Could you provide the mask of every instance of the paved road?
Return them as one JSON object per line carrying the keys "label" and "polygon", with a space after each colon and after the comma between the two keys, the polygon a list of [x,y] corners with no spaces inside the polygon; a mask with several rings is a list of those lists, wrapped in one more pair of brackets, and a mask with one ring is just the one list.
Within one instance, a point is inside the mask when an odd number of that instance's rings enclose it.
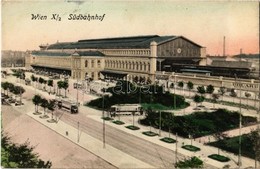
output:
{"label": "paved road", "polygon": [[31,118],[22,111],[17,110],[18,107],[14,107],[9,105],[2,105],[1,109],[2,111],[2,119],[3,129],[11,138],[14,143],[22,144],[26,141],[30,142],[30,146],[35,146],[34,151],[35,153],[39,153],[40,158],[45,161],[50,160],[53,168],[98,168],[102,169],[107,168],[111,169],[116,167],[101,158],[81,147],[75,144],[69,140]]}
{"label": "paved road", "polygon": [[[160,168],[172,168],[173,164],[175,160],[175,156],[174,151],[167,149],[163,147],[150,142],[148,142],[135,136],[129,134],[110,126],[106,125],[106,143],[134,157],[154,166]],[[59,119],[77,128],[79,121],[80,125],[80,131],[84,132],[102,141],[103,140],[102,123],[97,122],[87,117],[80,113],[76,115],[70,114],[65,112],[57,111],[57,115],[62,117]],[[180,159],[184,157],[179,154]]]}

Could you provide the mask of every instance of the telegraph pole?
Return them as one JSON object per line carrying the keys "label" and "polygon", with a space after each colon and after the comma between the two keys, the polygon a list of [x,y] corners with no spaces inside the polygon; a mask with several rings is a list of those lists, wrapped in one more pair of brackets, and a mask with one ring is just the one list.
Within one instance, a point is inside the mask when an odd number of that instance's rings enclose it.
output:
{"label": "telegraph pole", "polygon": [[78,102],[78,77],[77,80],[77,107],[79,105]]}
{"label": "telegraph pole", "polygon": [[80,134],[79,129],[79,125],[80,123],[78,121],[77,125],[78,123],[78,138],[77,142],[79,143],[79,136]]}
{"label": "telegraph pole", "polygon": [[175,74],[174,83],[174,109],[176,109],[176,88],[175,90],[176,86],[176,76]]}
{"label": "telegraph pole", "polygon": [[178,143],[178,133],[176,133],[176,145],[175,158],[176,164],[178,162],[177,157],[178,149],[178,145],[177,147]]}
{"label": "telegraph pole", "polygon": [[161,111],[159,111],[160,118],[159,123],[159,136],[161,136]]}
{"label": "telegraph pole", "polygon": [[103,123],[103,148],[105,148],[105,123],[104,110],[104,98],[105,92],[105,88],[103,88],[103,100],[102,105],[103,109],[102,113]]}

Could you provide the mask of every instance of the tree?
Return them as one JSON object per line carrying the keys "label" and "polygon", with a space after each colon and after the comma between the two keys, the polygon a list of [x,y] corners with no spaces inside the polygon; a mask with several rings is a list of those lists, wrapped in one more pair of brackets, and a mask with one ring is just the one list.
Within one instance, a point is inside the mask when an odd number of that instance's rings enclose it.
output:
{"label": "tree", "polygon": [[210,94],[212,94],[213,93],[215,89],[214,90],[214,86],[210,85],[209,84],[206,88],[206,92]]}
{"label": "tree", "polygon": [[204,96],[200,96],[196,94],[194,97],[194,99],[193,99],[196,104],[196,107],[198,103],[202,103],[205,99],[205,97]]}
{"label": "tree", "polygon": [[134,83],[137,83],[139,80],[137,76],[135,76],[133,80]]}
{"label": "tree", "polygon": [[63,81],[58,81],[57,84],[59,90],[59,94],[60,96],[60,91],[63,87]]}
{"label": "tree", "polygon": [[[226,135],[225,133],[221,131],[220,127],[216,126],[215,129],[215,134],[214,132],[213,136],[217,141],[218,142],[219,142],[227,137],[227,133]],[[220,150],[218,146],[218,155],[220,155]]]}
{"label": "tree", "polygon": [[213,108],[215,108],[215,103],[217,103],[218,98],[219,100],[219,95],[218,94],[214,94],[213,92],[212,96],[213,100]]}
{"label": "tree", "polygon": [[203,161],[201,160],[197,157],[194,156],[189,159],[186,159],[182,161],[177,162],[175,165],[176,168],[203,168]]}
{"label": "tree", "polygon": [[34,95],[33,99],[32,100],[35,106],[35,113],[38,113],[38,106],[41,102],[42,99],[40,95]]}
{"label": "tree", "polygon": [[15,85],[11,83],[8,83],[8,90],[11,92],[15,91],[14,90]]}
{"label": "tree", "polygon": [[[248,101],[249,99],[247,98],[251,97],[251,93],[247,92],[245,92],[245,95],[247,99],[247,110],[249,105],[248,103]],[[241,97],[241,96],[240,95],[240,97]]]}
{"label": "tree", "polygon": [[148,77],[147,81],[146,82],[147,84],[151,84],[152,82],[150,78]]}
{"label": "tree", "polygon": [[14,86],[13,93],[16,95],[20,95],[20,104],[22,101],[21,102],[22,99],[22,95],[25,91],[25,89],[23,87],[19,86]]}
{"label": "tree", "polygon": [[237,94],[235,89],[231,89],[230,96],[233,97],[233,101],[234,103],[234,98],[237,97]]}
{"label": "tree", "polygon": [[28,141],[20,145],[12,143],[10,140],[10,137],[6,136],[6,134],[2,134],[1,141],[2,142],[1,147],[1,165],[5,168],[49,168],[53,165],[50,161],[44,162],[43,160],[39,159],[39,155],[38,154],[33,152],[34,151],[34,147],[29,146],[29,142]]}
{"label": "tree", "polygon": [[44,91],[46,91],[46,88],[47,80],[44,79],[43,81],[44,87]]}
{"label": "tree", "polygon": [[53,119],[53,113],[55,109],[56,105],[55,104],[55,100],[50,100],[48,103],[48,107],[47,105],[48,110],[50,110],[52,114],[52,121]]}
{"label": "tree", "polygon": [[42,89],[42,84],[44,81],[44,79],[40,77],[39,80],[40,85],[41,83],[41,87]]}
{"label": "tree", "polygon": [[171,83],[170,86],[170,88],[174,88],[174,83]]}
{"label": "tree", "polygon": [[8,94],[8,92],[9,82],[1,82],[1,87],[2,87],[4,91],[4,95],[6,90],[7,92],[7,96]]}
{"label": "tree", "polygon": [[40,105],[44,110],[44,114],[45,116],[45,111],[48,106],[48,100],[44,98],[41,99],[41,104]]}
{"label": "tree", "polygon": [[220,87],[218,91],[222,96],[222,100],[223,102],[223,98],[226,91],[226,88],[224,87]]}
{"label": "tree", "polygon": [[169,135],[169,139],[170,137],[171,129],[173,128],[174,122],[174,117],[172,113],[167,113],[169,114],[167,118],[165,120],[166,125],[168,126],[168,127],[169,132],[168,130]]}
{"label": "tree", "polygon": [[194,87],[194,85],[190,80],[187,84],[189,91],[189,98],[190,96],[190,92]]}
{"label": "tree", "polygon": [[49,92],[51,92],[51,87],[53,87],[53,80],[48,80],[47,84],[48,83],[47,85],[49,86]]}
{"label": "tree", "polygon": [[65,98],[66,96],[66,91],[69,86],[69,83],[67,81],[63,81],[63,85],[62,86],[65,91]]}
{"label": "tree", "polygon": [[178,82],[178,88],[179,86],[182,90],[182,93],[184,93],[184,85],[183,81],[179,81],[181,82]]}
{"label": "tree", "polygon": [[260,161],[260,133],[259,129],[256,131],[251,131],[250,135],[249,133],[249,138],[253,145],[253,147],[255,158],[255,168],[257,168],[257,161]]}
{"label": "tree", "polygon": [[202,94],[201,95],[205,94],[206,90],[205,92],[205,87],[203,86],[198,86],[197,89],[198,93]]}
{"label": "tree", "polygon": [[146,112],[146,117],[149,123],[150,129],[151,132],[151,127],[153,122],[154,122],[156,117],[156,113],[153,111],[151,107],[148,107],[147,111]]}

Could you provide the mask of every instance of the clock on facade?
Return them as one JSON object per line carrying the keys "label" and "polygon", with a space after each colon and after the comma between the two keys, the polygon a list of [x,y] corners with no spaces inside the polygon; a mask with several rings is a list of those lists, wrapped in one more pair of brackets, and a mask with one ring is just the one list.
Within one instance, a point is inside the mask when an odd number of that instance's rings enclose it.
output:
{"label": "clock on facade", "polygon": [[181,48],[178,48],[177,51],[177,53],[181,53]]}

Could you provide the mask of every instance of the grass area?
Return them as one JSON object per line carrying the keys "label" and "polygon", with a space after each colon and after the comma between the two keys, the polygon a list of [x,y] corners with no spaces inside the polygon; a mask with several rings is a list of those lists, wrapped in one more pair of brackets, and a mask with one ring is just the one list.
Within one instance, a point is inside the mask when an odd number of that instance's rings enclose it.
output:
{"label": "grass area", "polygon": [[[254,145],[258,142],[257,141],[259,142],[260,138],[257,138],[257,131],[254,131],[254,132],[247,134],[242,135],[241,138],[241,154],[244,156],[254,159],[255,157]],[[208,145],[220,148],[220,149],[233,153],[237,155],[239,152],[238,153],[239,147],[239,136],[235,136],[237,137],[226,138],[215,142],[208,143]],[[260,137],[259,134],[258,137]]]}
{"label": "grass area", "polygon": [[216,154],[212,154],[208,156],[209,158],[222,162],[227,162],[231,160],[227,157],[220,155]]}
{"label": "grass area", "polygon": [[114,120],[116,121],[114,121],[112,122],[118,125],[122,125],[126,123],[123,122],[118,120]]}
{"label": "grass area", "polygon": [[126,128],[133,130],[139,130],[140,128],[136,126],[130,125],[131,126],[126,126]]}
{"label": "grass area", "polygon": [[146,86],[146,88],[138,86],[129,82],[123,81],[119,81],[115,87],[111,87],[106,90],[106,92],[111,93],[111,95],[107,95],[102,98],[98,98],[94,100],[91,100],[87,105],[94,108],[105,109],[110,109],[110,107],[116,104],[138,104],[140,100],[142,104],[143,103],[152,104],[155,109],[170,109],[170,107],[173,107],[173,101],[175,98],[176,102],[176,108],[180,109],[181,108],[187,107],[188,103],[185,102],[185,98],[182,96],[176,94],[176,95],[172,94],[168,92],[165,92],[162,86],[154,85],[150,85]]}
{"label": "grass area", "polygon": [[160,140],[167,143],[175,143],[176,141],[176,140],[169,137],[165,137],[161,139]]}
{"label": "grass area", "polygon": [[147,132],[142,132],[142,134],[152,137],[155,136],[159,135],[158,134],[150,131],[145,131]]}
{"label": "grass area", "polygon": [[107,121],[113,120],[113,118],[109,117],[101,117],[101,119],[103,119]]}
{"label": "grass area", "polygon": [[[191,114],[182,116],[175,116],[171,113],[167,112],[161,112],[161,122],[162,126],[162,130],[167,131],[171,128],[171,133],[177,133],[181,136],[187,138],[191,135],[195,138],[216,133],[217,132],[221,132],[233,129],[239,127],[239,118],[240,114],[237,112],[224,109],[219,109],[212,112],[202,111],[204,112],[195,112]],[[140,120],[140,123],[147,126],[151,126],[159,129],[160,120],[159,113],[153,110],[149,110],[146,114],[145,118]],[[251,125],[256,123],[257,119],[255,117],[247,116],[242,116],[242,125],[245,126]]]}
{"label": "grass area", "polygon": [[148,103],[145,103],[141,104],[143,109],[146,110],[149,108],[151,108],[153,110],[177,110],[185,108],[189,106],[189,103],[185,102],[185,104],[180,106],[181,107],[179,107],[175,109],[172,107],[165,106],[159,103],[150,103],[152,104]]}
{"label": "grass area", "polygon": [[[206,98],[205,101],[212,103],[220,104],[230,106],[236,107],[240,107],[240,104],[238,103],[231,102],[229,101],[219,100],[216,102],[212,99]],[[242,104],[241,103],[241,108],[255,110],[257,110],[257,108],[253,106]]]}
{"label": "grass area", "polygon": [[195,146],[191,145],[185,145],[183,146],[182,147],[182,148],[190,151],[195,152],[202,150],[201,149]]}

